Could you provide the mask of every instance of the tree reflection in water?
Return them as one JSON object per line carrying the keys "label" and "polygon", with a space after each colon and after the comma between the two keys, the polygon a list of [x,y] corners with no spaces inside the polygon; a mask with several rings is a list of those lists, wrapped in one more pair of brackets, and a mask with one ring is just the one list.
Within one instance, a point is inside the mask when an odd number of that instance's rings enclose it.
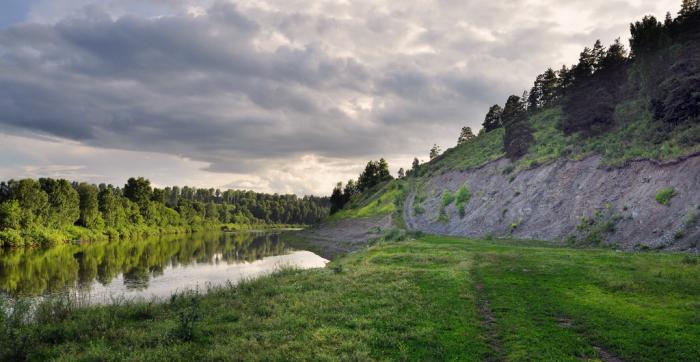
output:
{"label": "tree reflection in water", "polygon": [[145,289],[152,278],[162,275],[166,268],[205,263],[209,264],[250,262],[270,256],[284,254],[290,250],[281,239],[279,232],[252,232],[250,233],[207,233],[184,236],[153,238],[125,241],[94,243],[79,245],[64,245],[45,250],[10,250],[0,251],[0,291],[11,296],[35,296],[55,293],[71,288],[83,289],[88,288],[96,281],[105,286],[121,274],[127,288]]}

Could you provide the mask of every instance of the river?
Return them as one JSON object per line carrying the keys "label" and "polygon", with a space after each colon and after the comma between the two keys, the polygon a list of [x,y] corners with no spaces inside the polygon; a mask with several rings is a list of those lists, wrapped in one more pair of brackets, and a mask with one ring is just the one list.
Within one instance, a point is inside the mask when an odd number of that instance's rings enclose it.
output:
{"label": "river", "polygon": [[264,231],[266,232],[210,233],[154,238],[135,241],[119,241],[64,245],[44,250],[10,250],[0,251],[0,293],[11,298],[25,297],[42,298],[49,296],[68,296],[82,304],[112,303],[116,301],[163,299],[175,293],[195,289],[205,291],[207,287],[238,283],[242,280],[269,274],[283,267],[291,267],[303,269],[323,267],[329,261],[309,251],[295,249],[288,240],[292,232],[284,231]]}

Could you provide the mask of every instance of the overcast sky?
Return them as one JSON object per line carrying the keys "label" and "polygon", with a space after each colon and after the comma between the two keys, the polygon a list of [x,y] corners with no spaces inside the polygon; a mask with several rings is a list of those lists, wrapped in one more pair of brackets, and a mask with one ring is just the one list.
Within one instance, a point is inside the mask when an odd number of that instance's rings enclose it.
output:
{"label": "overcast sky", "polygon": [[581,49],[599,39],[608,44],[620,36],[626,43],[630,22],[650,13],[662,18],[666,11],[676,12],[681,0],[479,0],[401,1],[283,0],[201,1],[188,0],[2,0],[0,7],[0,179],[47,176],[122,185],[127,177],[142,175],[161,186],[177,184],[299,194],[328,194],[336,181],[355,177],[368,159],[387,158],[394,172],[400,167],[408,167],[414,155],[425,160],[432,143],[452,148],[462,125],[478,129],[488,107],[530,87],[535,76],[547,68],[575,62]]}

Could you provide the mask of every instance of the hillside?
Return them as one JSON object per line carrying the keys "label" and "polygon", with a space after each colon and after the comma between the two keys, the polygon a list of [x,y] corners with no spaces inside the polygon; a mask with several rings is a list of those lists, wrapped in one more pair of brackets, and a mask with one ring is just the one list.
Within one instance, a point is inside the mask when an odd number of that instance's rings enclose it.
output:
{"label": "hillside", "polygon": [[364,223],[391,215],[396,228],[463,236],[502,236],[554,240],[587,245],[612,245],[627,249],[663,248],[677,250],[698,250],[700,237],[700,196],[697,191],[700,184],[700,20],[700,12],[694,11],[661,22],[650,16],[631,24],[630,52],[618,41],[606,49],[599,41],[591,48],[584,49],[577,64],[557,71],[549,69],[537,77],[531,90],[521,97],[510,96],[504,107],[495,104],[488,112],[482,130],[424,164],[416,165],[403,177],[348,197],[346,205],[329,219],[333,222],[362,219]]}

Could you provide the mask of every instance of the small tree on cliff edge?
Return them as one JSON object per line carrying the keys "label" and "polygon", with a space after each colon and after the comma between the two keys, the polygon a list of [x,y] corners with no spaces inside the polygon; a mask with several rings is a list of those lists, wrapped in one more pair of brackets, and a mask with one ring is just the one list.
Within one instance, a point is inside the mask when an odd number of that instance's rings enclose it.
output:
{"label": "small tree on cliff edge", "polygon": [[502,120],[505,131],[503,141],[506,154],[509,158],[514,159],[518,158],[526,154],[529,146],[533,141],[532,130],[527,116],[527,112],[523,103],[520,97],[512,95],[507,100],[502,116]]}
{"label": "small tree on cliff edge", "polygon": [[460,145],[469,141],[475,138],[476,138],[470,127],[463,127],[461,131],[460,135],[458,139],[457,144]]}
{"label": "small tree on cliff edge", "polygon": [[430,160],[432,160],[440,155],[441,151],[440,147],[436,144],[435,143],[431,149],[430,148],[429,156]]}
{"label": "small tree on cliff edge", "polygon": [[489,132],[502,127],[502,115],[503,109],[498,105],[493,105],[489,110],[485,117],[483,124],[483,128],[485,132]]}

